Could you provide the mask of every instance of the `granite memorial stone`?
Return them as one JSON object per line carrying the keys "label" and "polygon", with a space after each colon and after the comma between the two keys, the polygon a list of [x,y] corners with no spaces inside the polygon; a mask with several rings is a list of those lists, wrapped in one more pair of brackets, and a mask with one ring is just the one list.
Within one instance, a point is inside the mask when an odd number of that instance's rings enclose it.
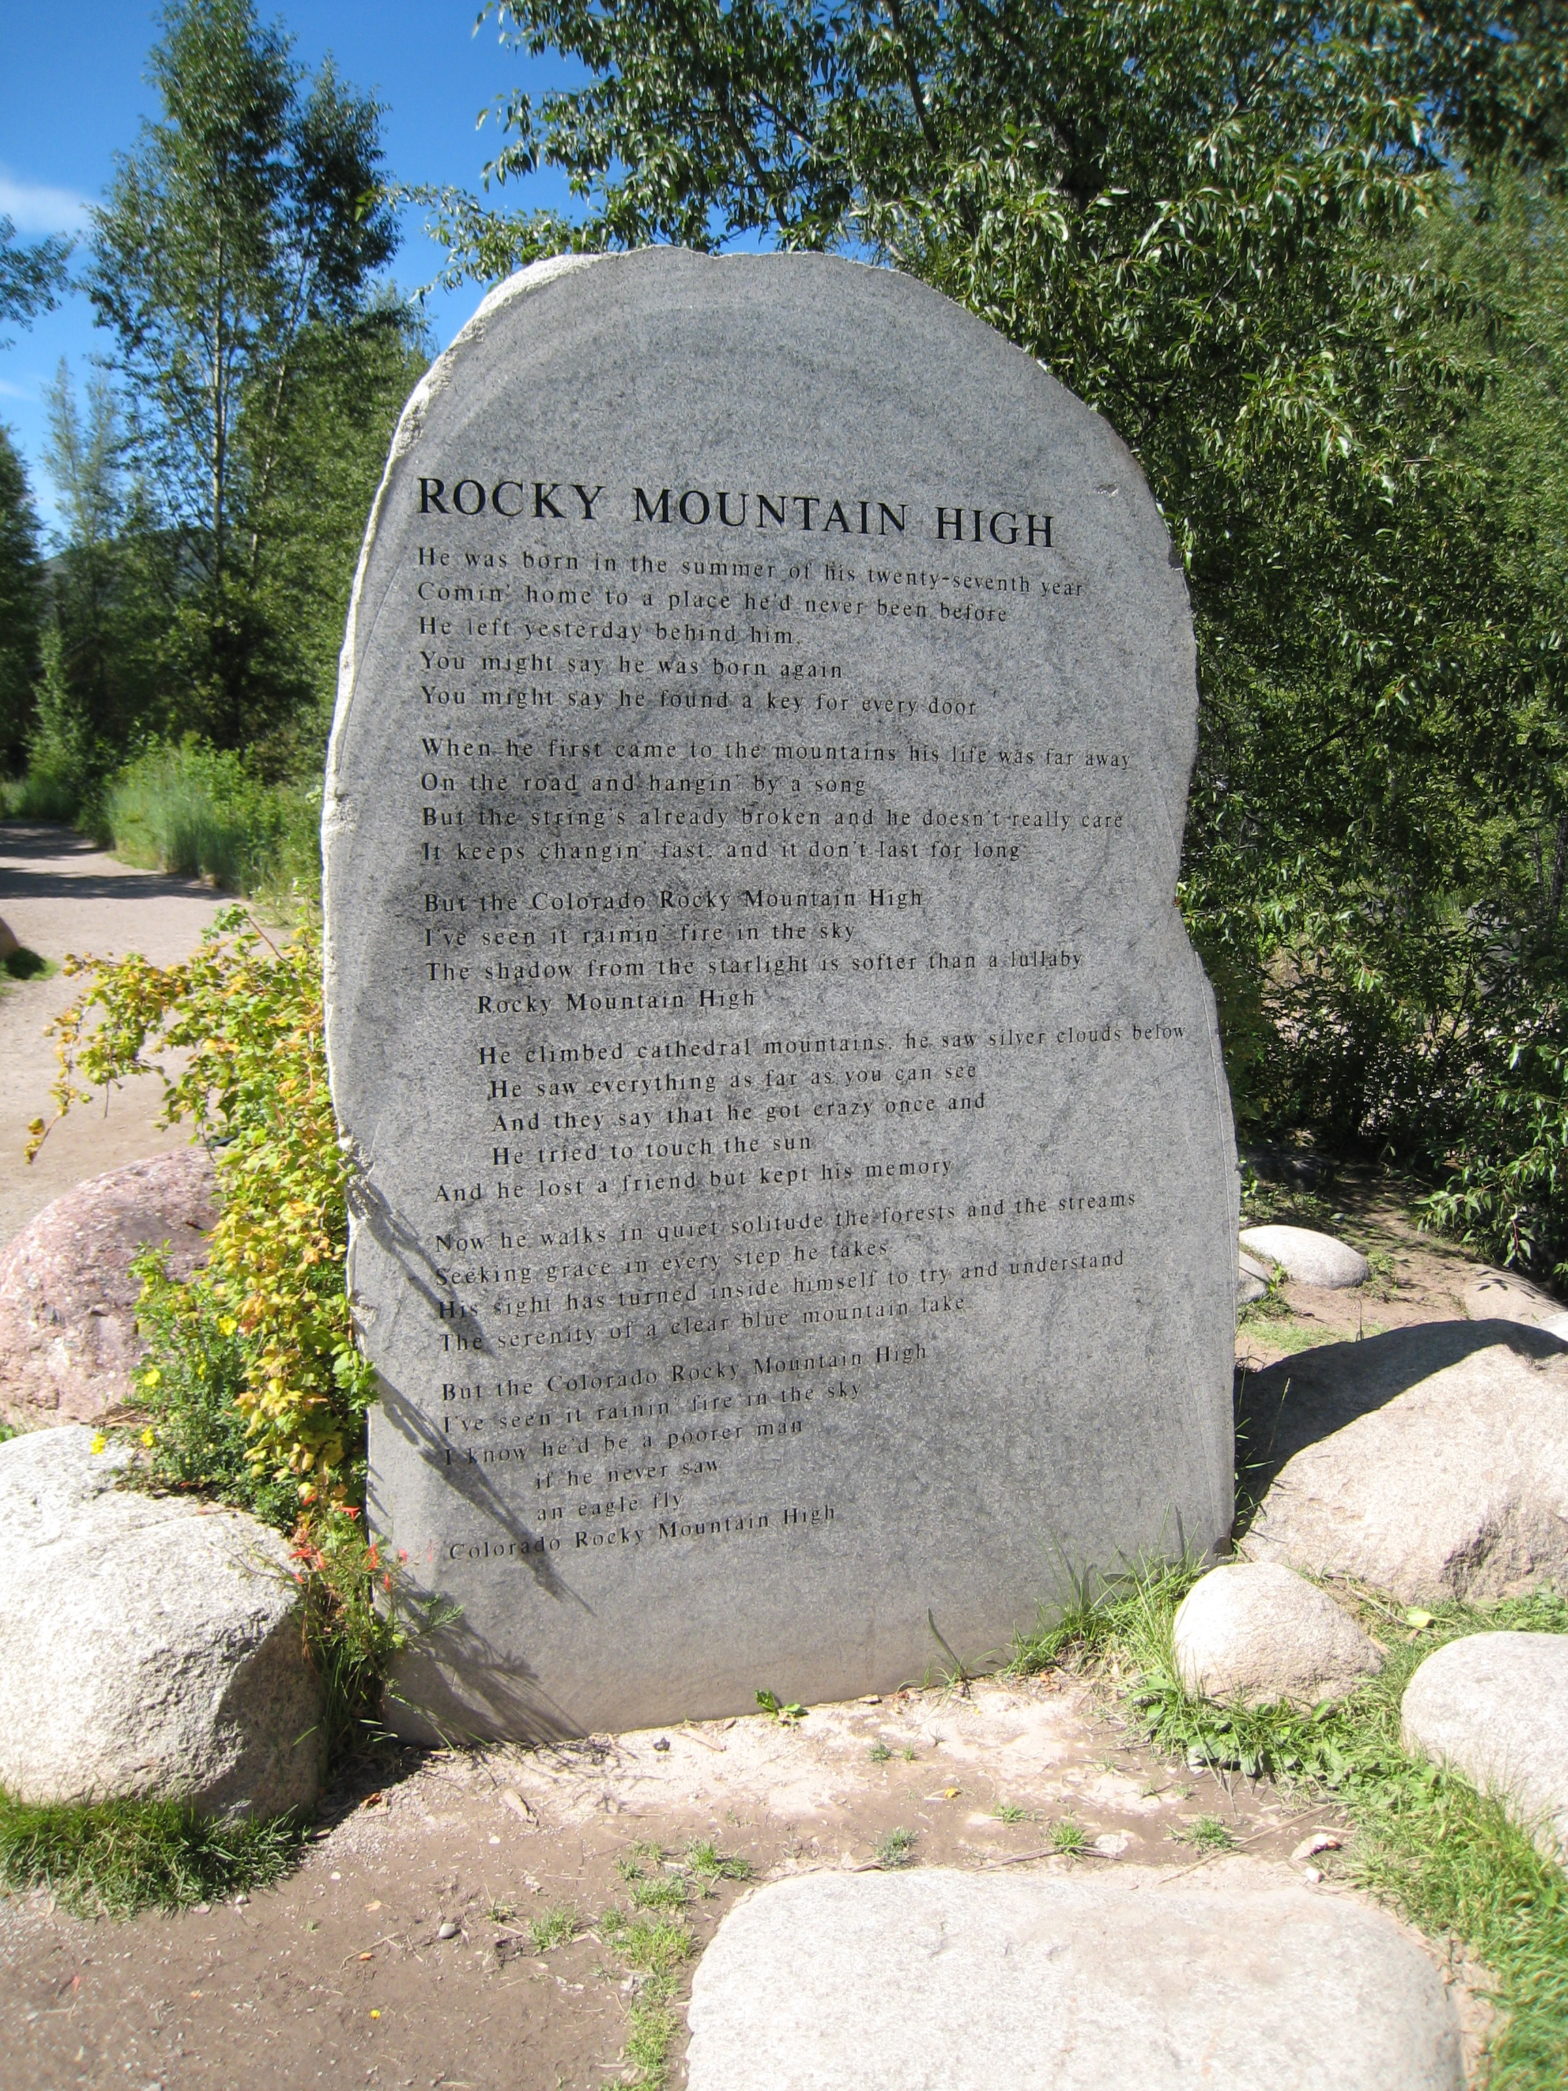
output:
{"label": "granite memorial stone", "polygon": [[372,1520],[456,1613],[400,1679],[407,1731],[547,1737],[752,1709],[759,1687],[805,1701],[895,1686],[952,1660],[982,1666],[1077,1574],[1220,1541],[1231,1523],[1229,1386],[1236,1257],[1232,1136],[1209,991],[1172,901],[1196,722],[1193,645],[1181,569],[1133,458],[1100,419],[985,324],[905,276],[832,258],[649,252],[538,264],[497,289],[409,401],[372,518],[353,598],[325,808],[328,1034],[336,1107],[355,1159],[350,1287],[383,1398],[372,1419]]}

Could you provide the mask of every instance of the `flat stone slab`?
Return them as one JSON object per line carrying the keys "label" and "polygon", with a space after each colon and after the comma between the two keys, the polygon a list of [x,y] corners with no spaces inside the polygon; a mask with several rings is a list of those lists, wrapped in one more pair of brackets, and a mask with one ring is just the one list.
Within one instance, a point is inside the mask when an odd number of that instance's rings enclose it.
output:
{"label": "flat stone slab", "polygon": [[752,2084],[779,2091],[1261,2091],[1460,2091],[1464,2083],[1456,2018],[1437,1972],[1419,1945],[1388,1916],[1348,1899],[1281,1883],[1277,1870],[1242,1859],[1215,1869],[1210,1886],[1154,1869],[1127,1869],[1106,1880],[928,1870],[896,1874],[816,1873],[764,1887],[739,1903],[721,1925],[695,1973],[690,2008],[689,2091],[733,2091]]}
{"label": "flat stone slab", "polygon": [[1561,1863],[1568,1854],[1568,1635],[1499,1631],[1468,1636],[1448,1643],[1427,1657],[1411,1678],[1401,1705],[1404,1745],[1450,1767],[1483,1792],[1494,1794],[1547,1855]]}
{"label": "flat stone slab", "polygon": [[1243,1230],[1239,1238],[1243,1249],[1276,1262],[1292,1280],[1326,1289],[1349,1289],[1363,1284],[1371,1274],[1368,1260],[1353,1247],[1319,1231],[1287,1225],[1264,1225]]}

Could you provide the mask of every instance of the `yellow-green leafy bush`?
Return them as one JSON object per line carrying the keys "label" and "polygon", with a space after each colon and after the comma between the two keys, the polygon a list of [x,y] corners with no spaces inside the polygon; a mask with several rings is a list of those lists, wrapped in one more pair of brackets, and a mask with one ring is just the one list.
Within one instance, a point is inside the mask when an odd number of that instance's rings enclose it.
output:
{"label": "yellow-green leafy bush", "polygon": [[[67,959],[65,972],[84,980],[83,992],[53,1024],[62,1068],[53,1093],[60,1115],[102,1085],[149,1072],[163,1082],[165,1122],[189,1121],[214,1156],[222,1205],[207,1267],[184,1283],[170,1278],[158,1253],[142,1258],[139,1318],[152,1350],[137,1379],[143,1403],[154,1422],[154,1478],[238,1498],[280,1524],[356,1506],[362,1497],[364,1423],[374,1376],[354,1345],[344,1281],[347,1167],[332,1112],[325,1067],[319,935],[303,926],[277,944],[242,907],[225,911],[192,958],[165,968],[140,957]],[[48,1131],[40,1119],[32,1128],[33,1153]]]}

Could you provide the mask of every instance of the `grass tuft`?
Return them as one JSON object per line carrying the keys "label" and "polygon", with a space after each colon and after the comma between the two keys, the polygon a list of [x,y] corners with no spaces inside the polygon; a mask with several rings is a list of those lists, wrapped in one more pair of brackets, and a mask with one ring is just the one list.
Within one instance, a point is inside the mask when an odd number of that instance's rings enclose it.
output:
{"label": "grass tuft", "polygon": [[751,1877],[753,1870],[750,1862],[741,1855],[722,1853],[712,1841],[693,1839],[688,1845],[684,1856],[685,1864],[694,1877],[702,1881],[724,1880],[743,1881]]}
{"label": "grass tuft", "polygon": [[181,1908],[274,1884],[287,1871],[301,1844],[301,1829],[290,1818],[223,1823],[175,1802],[121,1799],[95,1804],[27,1804],[0,1792],[0,1885],[12,1893],[41,1888],[51,1891],[65,1908],[77,1914],[126,1918],[146,1908]]}
{"label": "grass tuft", "polygon": [[875,1855],[883,1868],[893,1870],[909,1866],[912,1862],[918,1834],[906,1828],[893,1828],[874,1844]]}
{"label": "grass tuft", "polygon": [[572,1908],[558,1907],[528,1921],[529,1941],[536,1953],[543,1954],[572,1941],[581,1929],[581,1919]]}

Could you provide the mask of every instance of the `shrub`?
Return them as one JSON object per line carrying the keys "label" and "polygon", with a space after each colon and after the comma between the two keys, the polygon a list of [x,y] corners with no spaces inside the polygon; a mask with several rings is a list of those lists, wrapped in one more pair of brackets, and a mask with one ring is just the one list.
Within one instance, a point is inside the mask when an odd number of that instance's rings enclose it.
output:
{"label": "shrub", "polygon": [[[162,969],[137,954],[116,960],[68,959],[65,970],[88,984],[53,1026],[62,1067],[53,1092],[61,1115],[98,1085],[153,1071],[163,1083],[165,1123],[189,1120],[213,1153],[223,1202],[207,1267],[182,1284],[170,1276],[156,1253],[143,1259],[141,1317],[155,1348],[138,1384],[155,1424],[154,1477],[176,1487],[203,1487],[285,1524],[293,1516],[361,1501],[366,1410],[373,1396],[373,1373],[354,1345],[344,1280],[347,1163],[338,1141],[325,1068],[319,936],[307,925],[276,945],[243,908],[226,910],[192,959]],[[41,1119],[33,1124],[30,1154],[47,1134]]]}

